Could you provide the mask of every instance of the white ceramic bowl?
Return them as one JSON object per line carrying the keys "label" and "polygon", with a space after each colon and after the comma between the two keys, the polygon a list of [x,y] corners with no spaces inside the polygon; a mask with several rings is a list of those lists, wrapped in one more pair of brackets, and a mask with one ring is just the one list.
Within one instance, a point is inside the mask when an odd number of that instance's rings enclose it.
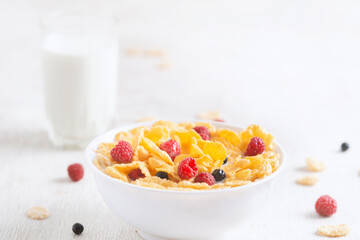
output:
{"label": "white ceramic bowl", "polygon": [[[88,146],[85,151],[87,160],[94,172],[96,182],[100,193],[103,199],[110,209],[123,220],[138,230],[141,236],[147,240],[173,240],[177,239],[181,240],[198,239],[220,239],[227,231],[246,225],[257,212],[261,211],[261,206],[266,206],[266,199],[270,189],[272,181],[283,169],[285,158],[285,154],[280,145],[276,143],[276,150],[280,155],[280,167],[271,175],[253,183],[246,185],[229,189],[217,190],[187,191],[176,191],[162,190],[143,187],[123,182],[106,175],[95,167],[92,162],[95,156],[95,151],[99,143],[113,141],[115,134],[121,131],[126,131],[139,126],[151,126],[152,122],[141,123],[133,124],[112,130],[94,139]],[[217,127],[230,129],[236,131],[242,130],[243,128],[233,125],[225,123],[211,122]]]}

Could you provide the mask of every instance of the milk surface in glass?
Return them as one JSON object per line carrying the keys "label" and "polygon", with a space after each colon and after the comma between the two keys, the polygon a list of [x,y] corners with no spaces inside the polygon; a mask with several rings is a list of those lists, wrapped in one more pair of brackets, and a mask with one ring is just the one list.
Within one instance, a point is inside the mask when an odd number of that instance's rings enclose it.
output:
{"label": "milk surface in glass", "polygon": [[[51,141],[56,145],[65,147],[82,146],[89,140],[95,136],[106,130],[113,117],[115,109],[115,99],[117,79],[118,49],[116,35],[107,31],[92,31],[91,26],[81,27],[81,23],[75,22],[82,18],[77,16],[74,21],[67,16],[66,21],[71,25],[67,28],[62,25],[61,31],[57,28],[46,32],[43,37],[42,54],[43,60],[44,82],[46,113],[49,123]],[[84,24],[89,24],[89,21],[85,21]]]}

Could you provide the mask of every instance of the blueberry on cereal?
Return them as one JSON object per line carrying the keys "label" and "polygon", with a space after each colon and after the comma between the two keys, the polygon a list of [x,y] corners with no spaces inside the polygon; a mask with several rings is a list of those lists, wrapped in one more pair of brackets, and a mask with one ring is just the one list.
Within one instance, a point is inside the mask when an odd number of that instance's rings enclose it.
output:
{"label": "blueberry on cereal", "polygon": [[345,142],[341,144],[341,151],[344,152],[348,150],[349,148],[349,144],[346,142]]}
{"label": "blueberry on cereal", "polygon": [[72,231],[77,235],[79,235],[83,232],[84,228],[82,224],[78,223],[75,223],[72,227]]}
{"label": "blueberry on cereal", "polygon": [[169,180],[169,178],[168,173],[163,171],[158,171],[160,172],[157,172],[155,176],[156,176],[162,179],[166,179]]}
{"label": "blueberry on cereal", "polygon": [[225,170],[219,169],[215,169],[217,170],[214,170],[212,174],[214,177],[216,181],[222,181],[224,178],[225,180],[226,174],[224,171]]}

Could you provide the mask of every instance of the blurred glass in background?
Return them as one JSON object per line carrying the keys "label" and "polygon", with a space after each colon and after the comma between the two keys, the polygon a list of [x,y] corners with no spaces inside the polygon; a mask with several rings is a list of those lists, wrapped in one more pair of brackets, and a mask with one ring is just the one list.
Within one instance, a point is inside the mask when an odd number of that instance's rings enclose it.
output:
{"label": "blurred glass in background", "polygon": [[50,139],[54,145],[62,147],[81,147],[94,137],[106,130],[114,116],[116,99],[118,58],[117,21],[115,17],[87,12],[53,12],[43,17],[41,22],[42,32],[42,57],[46,113],[49,124],[49,133]]}

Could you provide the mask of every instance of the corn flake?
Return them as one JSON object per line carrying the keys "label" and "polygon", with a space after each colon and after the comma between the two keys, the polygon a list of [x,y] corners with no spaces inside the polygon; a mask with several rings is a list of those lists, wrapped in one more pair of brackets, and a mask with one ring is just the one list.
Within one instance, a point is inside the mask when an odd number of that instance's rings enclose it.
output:
{"label": "corn flake", "polygon": [[351,229],[350,228],[348,225],[344,224],[339,224],[341,225],[330,225],[322,226],[318,228],[317,233],[322,236],[331,237],[340,237],[345,236],[349,234]]}
{"label": "corn flake", "polygon": [[307,158],[306,161],[308,169],[311,171],[317,172],[325,170],[325,165],[324,163],[313,158]]}

